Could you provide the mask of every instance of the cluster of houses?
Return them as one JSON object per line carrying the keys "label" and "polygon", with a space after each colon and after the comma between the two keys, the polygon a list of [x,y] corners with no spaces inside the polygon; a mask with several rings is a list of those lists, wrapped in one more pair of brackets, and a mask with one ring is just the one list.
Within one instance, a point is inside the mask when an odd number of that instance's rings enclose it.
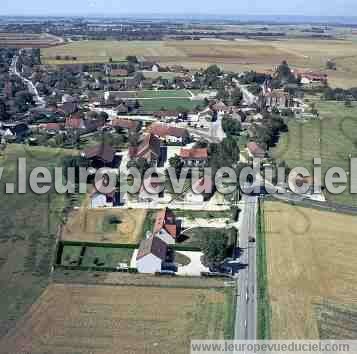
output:
{"label": "cluster of houses", "polygon": [[[106,143],[102,143],[83,150],[81,156],[89,161],[88,165],[93,169],[93,174],[98,169],[102,167],[113,169],[117,172],[123,167],[124,172],[127,168],[128,161],[136,162],[134,161],[145,160],[148,166],[157,168],[162,174],[168,164],[167,150],[171,143],[175,152],[181,162],[182,167],[191,168],[203,168],[208,166],[209,159],[208,148],[185,147],[192,139],[187,129],[170,126],[162,123],[152,123],[142,134],[139,122],[133,120],[121,118],[116,118],[109,123],[104,124],[104,128],[116,129],[117,128],[126,130],[129,133],[134,131],[139,135],[136,145],[130,145],[127,154],[127,161],[122,161],[123,156],[123,152],[116,151],[113,147]],[[200,204],[210,199],[214,192],[212,181],[205,178],[195,182],[191,188],[186,188],[182,194],[176,195],[171,191],[167,192],[165,187],[160,193],[153,193],[147,186],[157,185],[158,181],[149,181],[145,180],[139,192],[135,197],[137,202],[163,203],[172,201],[174,199],[186,203]],[[116,207],[121,206],[128,200],[128,196],[117,193],[106,195],[102,195],[96,191],[91,196],[91,208]],[[205,193],[199,193],[202,189]],[[125,165],[121,166],[123,162]]]}

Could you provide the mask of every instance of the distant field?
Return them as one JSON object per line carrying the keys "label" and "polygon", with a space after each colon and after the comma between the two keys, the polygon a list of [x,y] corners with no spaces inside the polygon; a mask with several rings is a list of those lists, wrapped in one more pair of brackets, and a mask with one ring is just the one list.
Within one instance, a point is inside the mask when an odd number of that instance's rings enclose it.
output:
{"label": "distant field", "polygon": [[0,47],[21,48],[27,47],[40,48],[46,48],[55,45],[59,43],[59,39],[53,36],[41,34],[36,34],[14,33],[8,33],[0,32]]}
{"label": "distant field", "polygon": [[137,91],[120,91],[120,97],[130,99],[159,99],[163,98],[180,99],[190,98],[192,96],[190,92],[187,90],[139,90]]}
{"label": "distant field", "polygon": [[[131,210],[129,209],[92,209],[84,205],[81,209],[73,212],[63,229],[62,240],[67,241],[75,241],[98,242],[110,243],[131,244],[138,244],[142,238],[144,221],[146,216],[146,210],[142,209]],[[118,220],[118,224],[110,224],[110,217],[114,217]]]}
{"label": "distant field", "polygon": [[[289,124],[289,132],[282,136],[278,145],[273,151],[273,156],[278,159],[285,160],[291,168],[300,166],[309,168],[312,173],[312,163],[314,157],[321,157],[322,161],[323,176],[328,168],[335,166],[342,167],[345,171],[349,171],[349,154],[357,158],[357,103],[353,103],[353,107],[351,108],[345,106],[344,102],[329,102],[316,100],[316,107],[320,113],[321,120],[315,120],[304,123],[300,123],[292,120]],[[357,206],[357,194],[349,194],[349,187],[344,194],[337,195],[327,194],[328,200],[343,204]]]}
{"label": "distant field", "polygon": [[30,148],[28,146],[11,144],[7,146],[5,153],[0,153],[0,167],[5,167],[0,185],[0,290],[0,337],[15,324],[16,320],[21,316],[38,297],[47,286],[54,253],[57,226],[62,220],[62,212],[65,205],[65,197],[54,192],[44,195],[40,195],[30,192],[27,186],[27,194],[4,194],[5,182],[16,183],[17,179],[17,158],[26,156],[27,169],[28,173],[35,167],[50,167],[61,166],[62,157],[75,152],[68,150],[54,149],[42,147]]}
{"label": "distant field", "polygon": [[213,40],[207,41],[120,41],[87,41],[75,42],[57,47],[42,49],[43,63],[54,64],[62,63],[55,60],[56,55],[77,57],[77,62],[87,63],[94,62],[108,62],[109,58],[118,61],[125,59],[127,55],[136,55],[140,58],[159,62],[164,65],[180,64],[190,68],[196,69],[213,64],[217,64],[228,70],[238,71],[249,70],[268,70],[277,65],[283,60],[287,60],[294,67],[316,70],[325,70],[326,61],[331,58],[337,62],[337,71],[328,71],[331,84],[344,87],[357,86],[357,42],[349,40],[289,39],[279,40],[256,40],[252,39],[246,40],[242,39],[234,41]]}
{"label": "distant field", "polygon": [[310,339],[327,338],[331,339],[356,338],[357,332],[355,324],[357,320],[357,290],[355,285],[357,281],[357,217],[331,213],[274,202],[265,202],[264,206],[267,252],[267,262],[269,295],[272,311],[272,339]]}
{"label": "distant field", "polygon": [[225,289],[201,289],[117,286],[119,287],[52,284],[43,294],[18,324],[0,343],[0,353],[18,353],[23,352],[55,354],[81,353],[106,354],[128,353],[173,354],[188,354],[191,339],[223,339],[229,335],[233,310],[232,303],[232,291]]}

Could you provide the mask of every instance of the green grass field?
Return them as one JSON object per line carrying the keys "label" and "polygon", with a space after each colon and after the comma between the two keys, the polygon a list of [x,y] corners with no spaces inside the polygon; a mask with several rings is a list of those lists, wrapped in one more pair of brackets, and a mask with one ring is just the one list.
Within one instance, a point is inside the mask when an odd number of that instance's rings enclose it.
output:
{"label": "green grass field", "polygon": [[64,155],[71,153],[70,151],[59,150],[47,148],[30,148],[24,145],[7,145],[6,151],[1,153],[0,164],[4,169],[0,184],[1,203],[0,208],[0,337],[6,333],[37,298],[47,285],[54,252],[57,225],[62,222],[63,210],[65,203],[64,196],[53,192],[43,195],[38,195],[31,192],[28,185],[26,194],[5,194],[5,183],[12,183],[17,181],[17,158],[26,157],[27,169],[28,174],[34,167],[41,166],[51,168],[55,166],[61,166],[61,161]]}
{"label": "green grass field", "polygon": [[[81,265],[86,267],[98,266],[112,267],[115,268],[119,263],[123,263],[130,264],[131,257],[133,253],[133,249],[125,248],[119,248],[97,247],[86,247],[86,250],[84,254]],[[97,261],[97,264],[94,262]]]}
{"label": "green grass field", "polygon": [[[344,102],[338,102],[316,101],[316,107],[320,113],[321,120],[315,120],[304,123],[300,123],[295,121],[290,121],[289,126],[289,132],[281,137],[279,144],[273,151],[273,156],[277,159],[286,161],[290,168],[301,166],[308,168],[312,171],[313,157],[321,157],[322,161],[322,173],[324,174],[328,168],[335,166],[343,168],[345,171],[349,171],[349,156],[357,157],[357,103],[354,103],[352,108],[346,107]],[[348,187],[344,194],[337,195],[327,194],[328,200],[339,203],[357,206],[357,196],[349,193]]]}
{"label": "green grass field", "polygon": [[152,100],[161,99],[186,99],[191,97],[192,96],[188,90],[149,90],[127,91],[121,91],[120,94],[123,99],[154,99]]}
{"label": "green grass field", "polygon": [[161,98],[187,98],[191,97],[191,94],[186,90],[145,90],[141,91],[137,91],[137,93],[136,97],[141,98],[154,98],[152,99]]}
{"label": "green grass field", "polygon": [[204,107],[204,102],[200,100],[191,100],[187,98],[157,98],[159,99],[145,100],[138,100],[143,110],[147,112],[153,112],[162,110],[174,110],[172,111],[184,109],[190,111],[194,110],[197,106],[200,106],[202,110]]}

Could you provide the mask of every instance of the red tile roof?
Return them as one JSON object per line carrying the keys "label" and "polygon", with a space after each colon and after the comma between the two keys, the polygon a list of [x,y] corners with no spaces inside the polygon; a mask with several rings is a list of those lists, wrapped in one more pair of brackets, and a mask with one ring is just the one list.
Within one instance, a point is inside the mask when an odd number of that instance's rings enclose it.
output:
{"label": "red tile roof", "polygon": [[151,125],[150,130],[151,134],[153,134],[160,137],[173,136],[179,138],[184,138],[189,136],[188,131],[185,129],[171,126],[158,123],[155,123]]}
{"label": "red tile roof", "polygon": [[128,70],[124,69],[112,69],[111,71],[111,75],[114,76],[128,76]]}
{"label": "red tile roof", "polygon": [[180,151],[180,155],[179,156],[183,159],[206,160],[208,159],[208,149],[206,148],[186,149],[182,148]]}
{"label": "red tile roof", "polygon": [[166,243],[160,239],[154,236],[151,236],[151,237],[145,240],[141,241],[137,255],[136,259],[137,261],[148,255],[152,254],[164,261],[166,260],[166,258],[168,247]]}
{"label": "red tile roof", "polygon": [[161,229],[165,229],[174,239],[176,237],[178,232],[178,228],[176,222],[176,218],[174,214],[170,209],[166,208],[157,213],[153,230],[153,234],[159,233]]}
{"label": "red tile roof", "polygon": [[255,142],[249,142],[247,145],[248,150],[249,150],[252,155],[257,157],[261,156],[265,156],[266,152],[264,149]]}
{"label": "red tile roof", "polygon": [[160,155],[160,140],[155,136],[151,134],[146,134],[148,135],[145,135],[143,140],[140,145],[136,148],[135,157],[139,157],[137,158],[143,157],[148,153],[150,153],[154,155],[158,158]]}

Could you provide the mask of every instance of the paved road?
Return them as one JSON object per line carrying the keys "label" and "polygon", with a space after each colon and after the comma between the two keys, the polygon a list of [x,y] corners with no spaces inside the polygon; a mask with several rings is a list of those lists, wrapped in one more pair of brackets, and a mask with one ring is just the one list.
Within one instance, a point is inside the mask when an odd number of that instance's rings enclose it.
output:
{"label": "paved road", "polygon": [[256,296],[257,290],[256,257],[256,243],[249,243],[249,236],[256,237],[256,222],[258,203],[258,197],[244,195],[242,201],[244,206],[240,217],[239,230],[239,246],[243,251],[240,257],[240,261],[242,268],[239,272],[237,282],[237,303],[235,329],[235,334],[234,338],[237,340],[254,340],[257,336],[257,301]]}
{"label": "paved road", "polygon": [[9,71],[10,73],[15,75],[19,77],[25,84],[28,88],[29,92],[34,95],[34,99],[37,105],[40,107],[44,108],[46,105],[45,99],[39,95],[39,93],[33,82],[21,75],[17,68],[17,64],[19,56],[15,55],[12,60],[12,62]]}

